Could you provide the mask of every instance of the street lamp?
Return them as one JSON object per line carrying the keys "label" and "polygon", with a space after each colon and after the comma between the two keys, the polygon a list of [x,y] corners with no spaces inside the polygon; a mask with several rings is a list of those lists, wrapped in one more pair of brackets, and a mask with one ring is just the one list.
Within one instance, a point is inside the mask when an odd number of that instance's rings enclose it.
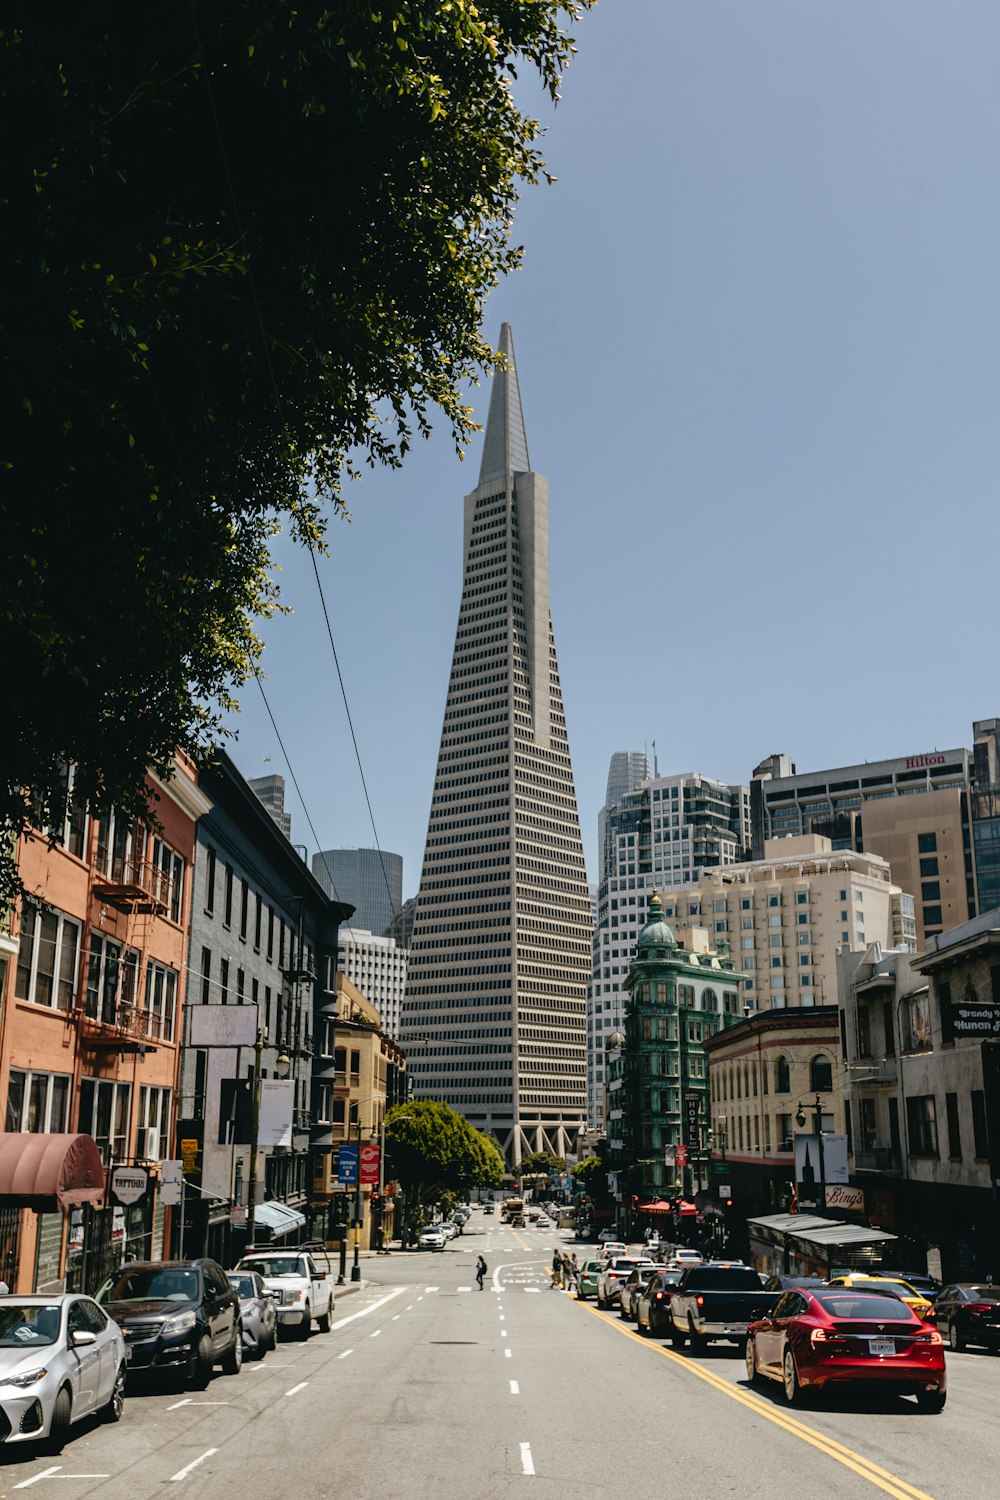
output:
{"label": "street lamp", "polygon": [[[248,1203],[245,1247],[247,1252],[253,1252],[255,1245],[257,1166],[260,1117],[261,1069],[262,1052],[267,1044],[267,1033],[262,1029],[258,1029],[254,1051],[252,1133],[248,1185]],[[292,1061],[285,1048],[281,1047],[275,1065],[275,1071],[278,1079],[287,1079]]]}
{"label": "street lamp", "polygon": [[800,1102],[797,1107],[795,1118],[796,1122],[800,1129],[807,1123],[806,1109],[811,1109],[813,1115],[814,1131],[817,1138],[820,1182],[820,1206],[825,1208],[825,1157],[822,1128],[822,1103],[820,1094],[817,1092],[811,1105]]}

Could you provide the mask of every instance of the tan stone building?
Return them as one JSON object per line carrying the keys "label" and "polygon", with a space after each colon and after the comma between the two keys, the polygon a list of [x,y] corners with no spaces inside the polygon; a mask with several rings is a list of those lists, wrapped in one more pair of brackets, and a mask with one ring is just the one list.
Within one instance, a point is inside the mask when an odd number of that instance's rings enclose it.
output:
{"label": "tan stone building", "polygon": [[921,947],[940,932],[966,922],[976,909],[971,850],[965,848],[968,841],[968,815],[964,808],[966,794],[956,787],[869,802],[864,808],[864,840],[866,851],[889,862],[893,882],[914,895],[915,917]]}
{"label": "tan stone building", "polygon": [[813,834],[767,841],[764,859],[711,870],[697,884],[664,894],[664,917],[680,935],[693,926],[707,929],[713,946],[727,940],[737,968],[747,973],[743,996],[747,1009],[830,1006],[837,1001],[837,952],[842,949],[862,952],[875,940],[885,947],[916,946],[912,899],[891,877],[888,862],[875,855],[833,850],[829,838]]}
{"label": "tan stone building", "polygon": [[[335,1081],[330,1106],[334,1152],[317,1159],[317,1169],[324,1176],[313,1185],[318,1196],[345,1193],[353,1205],[354,1189],[337,1183],[337,1148],[342,1144],[383,1145],[382,1130],[387,1110],[406,1099],[405,1056],[398,1044],[382,1029],[380,1011],[341,971],[336,974]],[[360,1184],[363,1219],[360,1242],[362,1248],[372,1248],[380,1227],[386,1240],[396,1235],[394,1200],[380,1160],[378,1182]],[[372,1194],[377,1197],[373,1213]]]}

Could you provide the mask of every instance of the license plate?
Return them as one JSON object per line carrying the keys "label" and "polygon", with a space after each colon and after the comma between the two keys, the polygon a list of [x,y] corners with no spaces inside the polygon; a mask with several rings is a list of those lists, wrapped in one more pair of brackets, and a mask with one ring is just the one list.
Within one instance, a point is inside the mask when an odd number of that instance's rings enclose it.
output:
{"label": "license plate", "polygon": [[892,1356],[896,1353],[895,1341],[892,1339],[873,1338],[869,1340],[869,1352],[874,1357],[885,1357]]}
{"label": "license plate", "polygon": [[734,1323],[726,1325],[725,1332],[732,1334],[746,1334],[749,1326],[745,1323]]}
{"label": "license plate", "polygon": [[133,1356],[133,1349],[130,1345],[126,1344],[124,1349],[125,1361],[130,1362]]}

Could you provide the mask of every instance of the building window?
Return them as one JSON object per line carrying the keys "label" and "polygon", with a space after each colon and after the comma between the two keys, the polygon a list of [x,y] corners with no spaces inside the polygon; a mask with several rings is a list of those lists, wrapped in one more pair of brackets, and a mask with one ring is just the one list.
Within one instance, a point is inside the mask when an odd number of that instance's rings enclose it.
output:
{"label": "building window", "polygon": [[987,1117],[985,1102],[985,1093],[981,1090],[971,1091],[971,1102],[975,1155],[977,1159],[987,1159],[989,1155],[989,1147]]}
{"label": "building window", "polygon": [[241,882],[240,939],[245,942],[247,938],[248,928],[249,896],[249,888],[248,883],[244,878]]}
{"label": "building window", "polygon": [[181,921],[183,898],[185,863],[182,857],[158,838],[152,840],[152,876],[155,897],[160,901],[172,921],[177,923]]}
{"label": "building window", "polygon": [[142,852],[141,836],[137,839],[135,820],[112,807],[98,818],[97,849],[97,867],[100,873],[117,884],[128,883],[135,879]]}
{"label": "building window", "polygon": [[82,1133],[88,1133],[93,1137],[106,1165],[111,1159],[124,1160],[127,1156],[131,1085],[125,1083],[85,1078],[80,1081],[79,1093],[80,1101],[78,1129]]}
{"label": "building window", "polygon": [[173,1040],[176,998],[177,972],[155,961],[150,960],[147,965],[145,1003],[145,1035],[168,1042]]}
{"label": "building window", "polygon": [[934,1096],[911,1096],[906,1100],[909,1147],[911,1155],[920,1156],[938,1156],[938,1148],[935,1100]]}
{"label": "building window", "polygon": [[229,986],[230,964],[228,959],[224,958],[220,960],[220,1003],[226,1006],[229,1002]]}
{"label": "building window", "polygon": [[66,1075],[11,1069],[9,1077],[5,1128],[8,1133],[63,1133],[69,1130],[69,1108],[71,1077]]}
{"label": "building window", "polygon": [[258,891],[255,898],[254,949],[259,952],[261,945],[262,917],[262,897]]}
{"label": "building window", "polygon": [[918,835],[918,853],[923,854],[929,854],[937,852],[937,842],[935,833],[922,833]]}
{"label": "building window", "polygon": [[926,881],[922,883],[921,892],[923,901],[940,901],[941,897],[940,881]]}
{"label": "building window", "polygon": [[921,858],[919,862],[919,871],[921,877],[937,876],[939,873],[939,863],[937,857],[930,857],[928,858]]}
{"label": "building window", "polygon": [[832,1072],[832,1065],[829,1059],[821,1054],[818,1054],[812,1058],[810,1065],[810,1082],[809,1087],[812,1092],[831,1092],[833,1087]]}
{"label": "building window", "polygon": [[781,1094],[790,1092],[790,1073],[789,1062],[786,1057],[782,1056],[776,1060],[774,1067],[775,1084],[774,1093]]}
{"label": "building window", "polygon": [[794,1148],[792,1129],[792,1117],[790,1113],[777,1114],[777,1151],[782,1152],[791,1152]]}
{"label": "building window", "polygon": [[157,1161],[169,1153],[171,1103],[171,1089],[154,1087],[142,1085],[139,1091],[139,1113],[137,1125],[136,1158],[140,1160]]}
{"label": "building window", "polygon": [[40,910],[25,903],[22,908],[21,925],[15,981],[15,995],[18,999],[61,1011],[69,1011],[74,997],[79,954],[80,928],[76,922],[52,909]]}
{"label": "building window", "polygon": [[809,896],[807,891],[798,891],[795,896],[796,904],[801,905],[809,904],[808,903]]}
{"label": "building window", "polygon": [[203,946],[202,950],[201,981],[201,1003],[206,1006],[211,1000],[211,984],[212,954],[210,948]]}
{"label": "building window", "polygon": [[932,926],[940,926],[942,923],[942,907],[939,905],[923,906],[923,923],[926,928]]}
{"label": "building window", "polygon": [[88,965],[86,1003],[86,1015],[111,1026],[128,1027],[136,1002],[138,983],[139,954],[133,950],[123,950],[122,945],[98,933],[91,933]]}
{"label": "building window", "polygon": [[214,848],[208,848],[206,852],[206,871],[204,909],[209,915],[214,914],[217,857]]}
{"label": "building window", "polygon": [[768,906],[771,908],[775,908],[780,906],[781,902],[780,894],[773,894],[768,897]]}
{"label": "building window", "polygon": [[231,865],[227,864],[225,868],[224,887],[224,924],[227,928],[232,926],[232,914],[234,873]]}
{"label": "building window", "polygon": [[960,1124],[957,1093],[947,1092],[945,1096],[949,1157],[960,1161],[962,1157]]}

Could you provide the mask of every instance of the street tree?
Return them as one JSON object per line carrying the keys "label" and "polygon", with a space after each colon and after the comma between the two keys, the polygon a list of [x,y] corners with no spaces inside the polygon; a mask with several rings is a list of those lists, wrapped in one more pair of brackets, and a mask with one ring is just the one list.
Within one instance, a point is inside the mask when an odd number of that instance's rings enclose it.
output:
{"label": "street tree", "polygon": [[396,1106],[385,1115],[385,1135],[387,1154],[392,1173],[404,1186],[412,1220],[414,1205],[428,1206],[438,1201],[443,1192],[468,1191],[473,1188],[500,1186],[504,1168],[503,1156],[496,1142],[472,1126],[462,1116],[441,1102],[426,1100]]}
{"label": "street tree", "polygon": [[572,44],[566,28],[592,0],[414,0],[379,7],[346,0],[192,0],[185,6],[64,5],[41,0],[5,20],[0,29],[0,258],[5,296],[0,314],[0,465],[6,578],[0,608],[0,653],[10,665],[0,752],[0,902],[17,888],[13,839],[29,824],[62,827],[72,763],[78,800],[154,816],[145,771],[169,777],[176,747],[199,760],[220,740],[234,693],[261,657],[257,623],[281,607],[269,552],[275,530],[285,524],[306,546],[322,549],[328,518],[344,511],[344,479],[362,465],[400,465],[412,439],[442,413],[460,450],[474,426],[465,386],[494,360],[480,333],[485,296],[521,259],[509,236],[521,185],[546,177],[537,122],[515,103],[513,80],[526,68],[555,100]]}

